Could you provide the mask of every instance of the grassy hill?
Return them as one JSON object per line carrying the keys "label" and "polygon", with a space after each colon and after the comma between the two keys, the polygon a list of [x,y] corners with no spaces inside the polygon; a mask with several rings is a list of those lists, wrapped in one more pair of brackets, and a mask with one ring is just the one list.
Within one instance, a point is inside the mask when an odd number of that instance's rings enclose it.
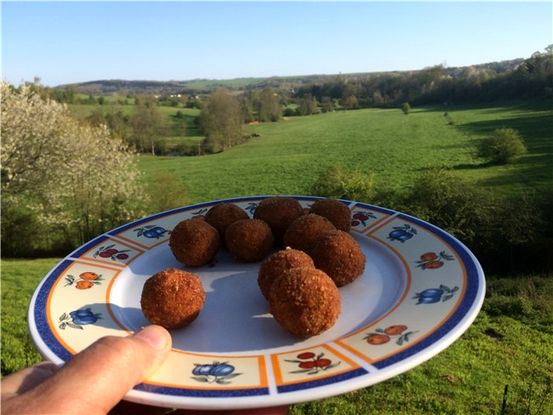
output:
{"label": "grassy hill", "polygon": [[[437,166],[451,167],[460,175],[500,195],[517,194],[532,190],[541,191],[553,187],[553,144],[551,126],[553,111],[549,102],[534,101],[497,104],[492,107],[470,108],[466,107],[418,108],[405,116],[399,109],[369,109],[336,112],[302,117],[291,117],[280,122],[244,127],[246,133],[256,133],[260,136],[222,153],[197,157],[161,157],[141,156],[140,165],[148,181],[154,181],[157,175],[170,174],[184,183],[191,201],[202,201],[227,197],[256,194],[306,194],[320,172],[331,165],[341,165],[371,173],[379,186],[401,190],[410,184],[415,176],[426,169]],[[475,143],[495,129],[504,127],[517,128],[526,140],[529,151],[517,164],[503,166],[489,165],[475,156]],[[449,125],[443,111],[448,112],[455,125]]]}

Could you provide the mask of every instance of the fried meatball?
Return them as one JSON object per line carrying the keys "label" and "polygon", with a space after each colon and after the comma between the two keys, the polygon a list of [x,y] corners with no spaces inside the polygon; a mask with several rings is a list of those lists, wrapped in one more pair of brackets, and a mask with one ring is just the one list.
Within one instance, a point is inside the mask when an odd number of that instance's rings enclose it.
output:
{"label": "fried meatball", "polygon": [[293,268],[287,271],[273,283],[269,295],[269,308],[275,319],[282,327],[294,335],[305,338],[319,334],[333,326],[337,320],[341,310],[341,304],[339,291],[331,278],[322,271],[311,267],[302,267],[300,268]]}
{"label": "fried meatball", "polygon": [[313,260],[305,253],[301,251],[287,248],[287,249],[276,252],[262,262],[258,275],[258,284],[262,293],[266,299],[268,299],[270,290],[273,283],[277,279],[286,271],[292,268],[304,267],[311,268],[315,268]]}
{"label": "fried meatball", "polygon": [[285,245],[293,248],[301,250],[309,254],[315,244],[322,233],[336,229],[334,225],[326,218],[315,214],[309,214],[307,215],[303,215],[294,220],[285,233],[283,240]]}
{"label": "fried meatball", "polygon": [[207,213],[205,217],[206,222],[208,223],[218,230],[220,237],[224,240],[225,232],[229,225],[238,220],[249,218],[247,213],[237,205],[230,203],[221,203],[212,207]]}
{"label": "fried meatball", "polygon": [[270,227],[263,221],[256,219],[243,219],[232,223],[227,229],[225,233],[225,240],[227,248],[230,252],[233,255],[238,259],[245,262],[254,262],[259,261],[265,257],[271,250],[274,242],[272,233]]}
{"label": "fried meatball", "polygon": [[178,261],[183,263],[187,266],[194,267],[204,265],[208,263],[215,257],[220,245],[220,236],[216,229],[205,221],[198,218],[183,220],[174,228],[170,235],[169,242],[170,249]]}
{"label": "fried meatball", "polygon": [[303,214],[303,209],[299,202],[293,198],[283,197],[272,197],[267,199],[262,200],[256,208],[254,215],[254,219],[259,219],[264,221],[268,224],[272,231],[277,244],[281,244],[284,233],[289,226],[295,219]]}
{"label": "fried meatball", "polygon": [[170,268],[161,271],[155,274],[147,280],[143,287],[141,298],[141,307],[144,314],[149,321],[153,324],[157,324],[169,329],[181,328],[191,323],[199,314],[203,307],[205,299],[205,293],[200,278],[195,274],[174,268]]}
{"label": "fried meatball", "polygon": [[363,273],[365,264],[365,256],[360,247],[353,237],[349,234],[339,230],[323,233],[314,248],[311,255],[317,268],[321,269],[329,275],[338,287],[345,285],[353,281]]}
{"label": "fried meatball", "polygon": [[351,211],[345,204],[337,200],[331,199],[322,199],[317,201],[310,207],[310,212],[324,217],[334,224],[337,229],[345,232],[349,232],[351,228]]}

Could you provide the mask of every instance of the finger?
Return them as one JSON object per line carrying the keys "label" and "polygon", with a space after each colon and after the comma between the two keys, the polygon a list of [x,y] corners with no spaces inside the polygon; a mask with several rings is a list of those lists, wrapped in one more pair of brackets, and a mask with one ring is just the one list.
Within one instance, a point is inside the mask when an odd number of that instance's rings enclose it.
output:
{"label": "finger", "polygon": [[50,362],[42,362],[5,377],[2,381],[2,393],[1,391],[2,400],[24,393],[33,388],[52,376],[58,369],[56,365]]}
{"label": "finger", "polygon": [[[105,337],[99,340],[77,355],[48,382],[43,383],[29,393],[39,397],[47,396],[53,407],[41,409],[47,410],[71,413],[104,414],[117,404],[132,387],[144,380],[155,371],[167,356],[171,347],[171,338],[167,330],[159,326],[149,326],[132,336],[124,338],[118,337]],[[72,393],[72,391],[82,391],[82,393]]]}

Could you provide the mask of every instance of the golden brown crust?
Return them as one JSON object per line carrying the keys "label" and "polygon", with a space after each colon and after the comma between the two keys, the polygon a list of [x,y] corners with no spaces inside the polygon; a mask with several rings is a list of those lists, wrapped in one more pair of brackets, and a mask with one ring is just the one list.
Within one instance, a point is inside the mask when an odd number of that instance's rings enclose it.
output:
{"label": "golden brown crust", "polygon": [[276,252],[263,261],[260,267],[258,278],[258,284],[262,293],[266,299],[268,299],[270,290],[273,283],[289,269],[301,267],[315,268],[313,261],[307,254],[301,251],[287,248],[287,249]]}
{"label": "golden brown crust", "polygon": [[237,205],[230,203],[221,203],[212,207],[207,213],[205,217],[206,222],[208,223],[218,230],[220,237],[224,239],[225,232],[229,225],[238,220],[244,219],[248,219],[248,214]]}
{"label": "golden brown crust", "polygon": [[200,278],[195,274],[174,268],[170,268],[161,271],[155,274],[146,281],[143,288],[141,298],[141,307],[146,317],[151,323],[160,325],[168,329],[181,328],[191,323],[199,314],[203,307],[205,300],[205,293]]}
{"label": "golden brown crust", "polygon": [[318,242],[314,247],[312,251],[312,257],[315,263],[316,267],[327,273],[334,281],[338,287],[345,285],[353,281],[363,273],[365,265],[365,256],[360,247],[353,237],[347,233],[339,230],[323,233]]}
{"label": "golden brown crust", "polygon": [[310,209],[311,213],[317,214],[326,218],[333,223],[336,228],[345,232],[349,232],[351,228],[351,211],[345,204],[337,200],[331,199],[321,199],[314,202]]}
{"label": "golden brown crust", "polygon": [[183,263],[188,266],[193,267],[201,266],[207,264],[215,257],[220,245],[220,238],[219,234],[215,228],[203,220],[196,218],[183,220],[174,228],[170,235],[169,244],[171,250],[178,261]]}
{"label": "golden brown crust", "polygon": [[262,260],[269,253],[272,248],[274,240],[270,227],[263,221],[256,219],[243,219],[232,223],[227,229],[225,233],[225,241],[228,251],[238,259],[245,262],[254,262]]}
{"label": "golden brown crust", "polygon": [[294,220],[285,232],[283,240],[285,245],[297,249],[301,250],[309,254],[322,233],[336,229],[334,225],[326,218],[315,214],[310,214],[306,215],[303,215]]}
{"label": "golden brown crust", "polygon": [[341,303],[339,291],[330,277],[320,270],[308,267],[289,269],[273,283],[269,296],[269,308],[276,321],[285,329],[294,335],[301,337],[309,337],[319,334],[333,326],[336,322],[341,310]]}
{"label": "golden brown crust", "polygon": [[253,218],[265,221],[271,229],[276,242],[280,244],[283,236],[286,230],[293,221],[304,213],[303,209],[298,201],[292,198],[284,197],[273,197],[262,200],[257,206]]}

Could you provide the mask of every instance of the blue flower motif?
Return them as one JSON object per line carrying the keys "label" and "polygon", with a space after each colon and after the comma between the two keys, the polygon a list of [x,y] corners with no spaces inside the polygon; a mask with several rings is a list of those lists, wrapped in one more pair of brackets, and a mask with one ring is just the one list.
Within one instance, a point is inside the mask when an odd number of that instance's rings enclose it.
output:
{"label": "blue flower motif", "polygon": [[59,325],[60,329],[65,329],[66,326],[82,330],[84,325],[88,325],[96,323],[101,318],[101,313],[93,313],[90,307],[85,309],[81,309],[75,310],[69,313],[63,313],[59,320]]}
{"label": "blue flower motif", "polygon": [[242,374],[240,373],[232,373],[235,371],[235,367],[227,362],[218,362],[216,361],[211,364],[196,364],[192,372],[193,376],[191,378],[199,382],[205,383],[230,384],[230,379],[231,379]]}
{"label": "blue flower motif", "polygon": [[413,236],[417,234],[417,230],[407,224],[402,225],[404,226],[399,226],[393,227],[393,231],[389,232],[388,239],[391,241],[398,241],[403,243],[407,240],[411,239]]}
{"label": "blue flower motif", "polygon": [[153,238],[158,239],[166,233],[171,233],[171,231],[167,230],[164,228],[160,226],[154,225],[148,225],[141,228],[134,229],[135,232],[137,232],[137,237],[139,237],[143,236],[147,238]]}
{"label": "blue flower motif", "polygon": [[457,286],[450,288],[444,285],[440,285],[439,288],[432,288],[426,289],[421,292],[417,292],[413,298],[419,300],[415,305],[422,304],[430,304],[447,301],[453,297],[458,290],[459,292],[459,287]]}

